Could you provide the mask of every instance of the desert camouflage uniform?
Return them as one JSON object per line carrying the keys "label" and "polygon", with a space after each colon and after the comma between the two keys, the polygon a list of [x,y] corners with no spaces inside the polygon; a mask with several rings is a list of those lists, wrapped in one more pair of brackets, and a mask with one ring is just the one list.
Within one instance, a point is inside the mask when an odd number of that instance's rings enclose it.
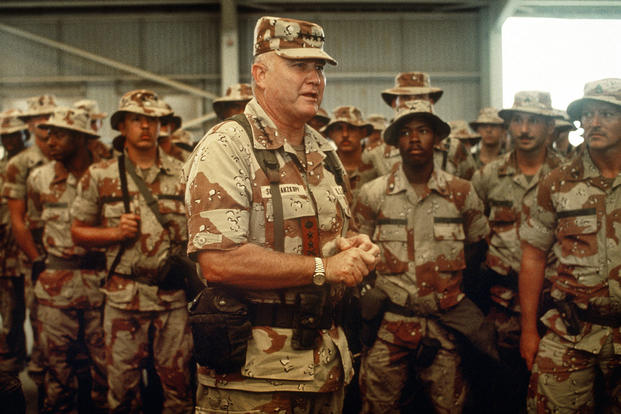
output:
{"label": "desert camouflage uniform", "polygon": [[[541,182],[536,192],[536,205],[525,206],[529,214],[519,230],[522,240],[543,251],[552,250],[558,261],[546,266],[546,277],[552,283],[551,296],[556,300],[568,299],[582,309],[588,308],[596,313],[619,319],[621,310],[621,254],[619,217],[621,217],[621,178],[604,179],[588,153],[584,151],[579,158],[556,169]],[[604,391],[612,400],[611,412],[621,412],[621,327],[612,327],[581,321],[580,333],[575,336],[569,335],[557,309],[551,309],[540,318],[548,330],[541,340],[532,373],[528,401],[529,412],[593,412],[595,371],[597,365],[603,373]]]}
{"label": "desert camouflage uniform", "polygon": [[492,305],[488,318],[494,325],[497,333],[497,344],[501,350],[511,349],[517,353],[520,363],[519,352],[520,324],[519,317],[520,312],[517,285],[517,277],[519,273],[522,252],[518,233],[521,221],[522,205],[531,205],[534,201],[534,195],[538,184],[549,172],[565,161],[558,153],[546,150],[546,157],[539,171],[530,179],[518,169],[515,150],[507,153],[494,160],[475,173],[472,179],[472,184],[485,206],[489,219],[491,229],[486,260],[484,266],[498,274],[491,282],[489,293],[491,297]]}
{"label": "desert camouflage uniform", "polygon": [[[16,375],[23,367],[26,357],[26,345],[23,325],[25,320],[24,279],[18,261],[19,249],[12,235],[10,215],[6,199],[1,196],[0,201],[0,314],[2,320],[2,328],[0,332],[0,371],[11,373]],[[0,161],[0,189],[3,183],[8,160],[4,159]]]}
{"label": "desert camouflage uniform", "polygon": [[[109,392],[108,403],[112,411],[133,411],[137,408],[141,368],[152,346],[154,363],[164,389],[164,413],[189,412],[192,407],[189,364],[192,345],[183,290],[164,290],[155,285],[131,280],[132,274],[155,282],[159,269],[170,254],[183,251],[187,240],[185,212],[183,201],[184,187],[178,182],[181,164],[158,148],[158,159],[155,165],[144,171],[136,167],[136,172],[145,182],[147,187],[158,200],[158,208],[168,223],[166,231],[162,229],[131,177],[127,179],[131,211],[141,216],[138,240],[128,245],[112,276],[106,282],[103,289],[106,296],[103,326],[105,335]],[[124,210],[117,159],[113,159],[92,165],[82,178],[78,187],[78,194],[71,210],[72,217],[92,226],[116,227]],[[122,245],[116,244],[106,250],[108,270]]]}
{"label": "desert camouflage uniform", "polygon": [[391,311],[391,304],[381,323],[375,343],[363,356],[360,380],[363,397],[363,413],[399,412],[398,402],[408,375],[408,365],[423,338],[437,339],[441,346],[431,365],[418,371],[419,378],[427,390],[437,412],[461,412],[466,396],[466,386],[459,367],[461,359],[457,352],[454,335],[428,315],[453,307],[465,297],[461,289],[462,271],[465,267],[464,247],[466,243],[474,243],[484,238],[489,230],[481,202],[469,183],[435,168],[427,184],[424,197],[419,197],[408,181],[402,167],[390,174],[377,179],[362,188],[354,214],[362,232],[370,235],[381,248],[381,262],[376,266],[377,278],[375,286],[387,294],[392,304],[414,311],[410,317]]}
{"label": "desert camouflage uniform", "polygon": [[[43,224],[26,196],[26,186],[27,178],[34,169],[47,163],[51,160],[44,154],[37,145],[33,144],[9,160],[6,170],[4,183],[2,189],[2,197],[10,199],[22,199],[26,201],[26,223],[32,233],[41,235]],[[20,273],[24,275],[24,285],[26,306],[30,313],[30,320],[33,330],[33,345],[28,366],[29,374],[38,386],[43,386],[43,381],[45,361],[39,342],[39,330],[37,316],[37,304],[35,300],[31,276],[31,263],[23,251],[19,250],[19,259]],[[45,252],[40,240],[35,236],[35,242],[40,253]]]}
{"label": "desert camouflage uniform", "polygon": [[104,276],[104,270],[86,270],[75,264],[87,253],[85,249],[73,244],[71,234],[70,206],[76,195],[77,177],[66,170],[62,163],[54,161],[35,170],[29,177],[27,183],[28,198],[44,222],[43,243],[47,253],[46,270],[42,272],[36,282],[34,291],[38,304],[39,333],[43,352],[47,361],[45,380],[46,391],[43,412],[75,412],[77,406],[76,397],[78,389],[78,381],[75,375],[75,362],[72,357],[84,346],[88,351],[92,381],[91,398],[96,408],[103,410],[107,407],[106,402],[107,383],[105,373],[105,352],[102,320],[103,294],[100,289]]}
{"label": "desert camouflage uniform", "polygon": [[[326,404],[325,411],[320,411],[317,404],[312,412],[341,413],[343,386],[354,376],[346,337],[340,326],[321,331],[314,350],[294,350],[291,345],[292,329],[256,325],[252,330],[253,339],[248,342],[245,366],[237,373],[218,375],[206,366],[198,366],[199,385],[196,412],[214,412],[207,409],[235,410],[257,410],[261,412],[295,412],[288,405],[298,392],[302,398],[313,395],[316,403]],[[199,144],[184,169],[187,177],[186,205],[188,210],[189,254],[207,250],[227,250],[249,242],[272,249],[274,244],[272,199],[269,195],[269,180],[254,157],[250,139],[236,122],[224,122],[212,128]],[[301,218],[317,216],[321,255],[327,257],[336,254],[335,238],[345,233],[350,214],[346,193],[322,162],[333,146],[310,126],[305,126],[305,158],[294,162],[296,151],[278,132],[274,124],[254,99],[247,104],[245,111],[253,132],[256,148],[275,150],[280,168],[285,233],[284,252],[292,254],[303,254]],[[250,301],[280,303],[279,290],[248,290],[245,295]],[[337,301],[343,296],[343,285],[331,285],[330,300]],[[296,289],[286,289],[286,304],[294,304]],[[227,394],[230,390],[251,391],[233,399]],[[308,401],[300,401],[299,409],[308,409]]]}

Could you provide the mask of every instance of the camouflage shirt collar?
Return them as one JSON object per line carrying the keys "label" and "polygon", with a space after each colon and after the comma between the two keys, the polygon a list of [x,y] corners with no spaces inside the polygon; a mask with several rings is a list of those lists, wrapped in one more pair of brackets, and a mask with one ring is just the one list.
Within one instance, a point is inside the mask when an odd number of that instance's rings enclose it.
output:
{"label": "camouflage shirt collar", "polygon": [[[501,155],[501,164],[498,171],[499,176],[504,176],[509,175],[513,176],[521,173],[518,167],[517,160],[516,151],[514,150]],[[540,171],[546,174],[553,169],[565,162],[565,159],[559,154],[547,148],[545,149],[546,155]]]}
{"label": "camouflage shirt collar", "polygon": [[[386,194],[396,194],[400,192],[404,192],[410,190],[412,188],[403,169],[403,165],[402,165],[389,175],[387,186]],[[447,180],[450,176],[449,174],[441,170],[434,168],[426,185],[429,191],[429,192],[434,191],[443,195],[447,194]]]}
{"label": "camouflage shirt collar", "polygon": [[[61,183],[67,181],[69,174],[68,170],[65,168],[64,164],[58,161],[54,160],[54,172],[55,174],[51,184],[56,184]],[[92,160],[91,165],[102,160],[100,156],[96,153],[89,150],[90,155]]]}
{"label": "camouflage shirt collar", "polygon": [[[156,168],[163,173],[171,176],[175,175],[174,162],[174,158],[165,153],[165,152],[162,148],[158,146],[157,151],[157,158],[155,164],[151,168]],[[129,158],[126,147],[123,151],[125,156]]]}

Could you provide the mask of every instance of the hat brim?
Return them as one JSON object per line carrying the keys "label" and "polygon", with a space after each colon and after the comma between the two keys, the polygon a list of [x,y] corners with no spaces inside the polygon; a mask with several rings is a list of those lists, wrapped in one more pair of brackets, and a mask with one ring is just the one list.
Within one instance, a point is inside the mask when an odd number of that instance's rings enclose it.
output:
{"label": "hat brim", "polygon": [[226,105],[231,103],[238,102],[243,102],[247,104],[252,98],[252,97],[245,99],[233,98],[235,99],[227,98],[220,98],[213,101],[212,104],[214,111],[219,118],[222,118],[222,114]]}
{"label": "hat brim", "polygon": [[41,124],[40,123],[39,128],[44,129],[48,129],[55,128],[82,133],[88,136],[88,138],[95,139],[99,138],[101,136],[91,131],[74,126],[70,126],[56,122],[52,121],[48,121]]}
{"label": "hat brim", "polygon": [[23,131],[27,131],[29,130],[27,126],[15,126],[13,127],[0,129],[0,135],[5,135],[12,134],[16,132]]}
{"label": "hat brim", "polygon": [[505,123],[509,123],[513,114],[517,112],[525,113],[542,116],[552,119],[556,118],[558,116],[554,112],[550,110],[546,110],[525,108],[513,108],[511,109],[503,109],[498,112],[498,114],[501,118],[505,120]]}
{"label": "hat brim", "polygon": [[44,115],[52,115],[54,112],[53,108],[52,110],[38,111],[34,111],[20,114],[16,117],[24,122],[25,122],[30,118],[31,118]]}
{"label": "hat brim", "polygon": [[342,123],[354,126],[354,127],[365,128],[366,132],[365,136],[370,135],[374,129],[372,124],[368,123],[353,123],[349,121],[339,120],[331,120],[321,128],[320,132],[328,134],[331,127],[337,124]]}
{"label": "hat brim", "polygon": [[108,113],[94,113],[96,114],[91,114],[90,117],[91,120],[96,120],[105,119],[108,115]]}
{"label": "hat brim", "polygon": [[439,88],[433,87],[398,87],[394,88],[388,89],[381,93],[381,95],[386,104],[390,106],[392,105],[392,101],[398,96],[407,95],[420,95],[429,94],[434,103],[440,100],[443,94],[443,90]]}
{"label": "hat brim", "polygon": [[338,64],[336,60],[329,55],[324,51],[320,49],[316,48],[291,48],[289,49],[279,49],[274,51],[277,55],[287,59],[319,59],[324,60],[331,64],[335,66]]}
{"label": "hat brim", "polygon": [[506,122],[503,120],[499,121],[479,122],[475,121],[469,122],[469,126],[474,130],[476,130],[479,126],[484,125],[494,125],[501,126],[505,127]]}
{"label": "hat brim", "polygon": [[395,118],[391,124],[384,130],[383,137],[385,142],[390,145],[397,146],[398,136],[399,130],[403,124],[415,118],[421,118],[431,123],[436,134],[436,141],[438,142],[445,138],[449,135],[451,130],[450,125],[436,115],[429,112],[407,112]]}
{"label": "hat brim", "polygon": [[115,111],[110,118],[110,124],[111,128],[118,131],[118,124],[122,119],[126,113],[134,113],[150,117],[158,118],[162,124],[166,124],[166,123],[170,122],[173,112],[163,115],[158,116],[150,115],[135,111],[123,110]]}
{"label": "hat brim", "polygon": [[567,112],[572,121],[575,120],[580,120],[582,112],[582,107],[586,101],[592,101],[608,103],[616,106],[621,108],[621,102],[613,97],[599,96],[595,97],[585,97],[577,100],[570,103],[567,108]]}

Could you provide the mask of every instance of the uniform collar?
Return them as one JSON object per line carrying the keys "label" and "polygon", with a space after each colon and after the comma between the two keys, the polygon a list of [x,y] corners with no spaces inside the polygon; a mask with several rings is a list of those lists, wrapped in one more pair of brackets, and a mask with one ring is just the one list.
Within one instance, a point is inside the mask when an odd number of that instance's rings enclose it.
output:
{"label": "uniform collar", "polygon": [[[414,191],[407,178],[403,169],[402,163],[396,170],[389,175],[386,191],[387,194],[396,194],[401,192]],[[445,196],[448,192],[448,187],[447,183],[450,176],[449,174],[441,170],[434,168],[428,181],[426,184],[429,193],[434,191]]]}

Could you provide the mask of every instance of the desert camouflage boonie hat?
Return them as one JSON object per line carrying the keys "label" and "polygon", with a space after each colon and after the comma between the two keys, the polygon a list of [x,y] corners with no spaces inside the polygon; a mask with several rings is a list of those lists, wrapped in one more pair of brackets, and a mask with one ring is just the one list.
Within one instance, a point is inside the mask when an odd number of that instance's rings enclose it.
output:
{"label": "desert camouflage boonie hat", "polygon": [[273,51],[278,55],[284,58],[291,59],[322,59],[336,66],[337,61],[334,59],[323,50],[325,39],[323,28],[317,24],[311,22],[279,17],[263,16],[257,21],[254,32],[254,47],[253,56],[257,56],[261,54]]}
{"label": "desert camouflage boonie hat", "polygon": [[354,106],[341,106],[334,109],[333,116],[330,120],[321,130],[321,132],[328,133],[332,126],[339,123],[345,123],[357,127],[365,128],[366,130],[365,136],[369,135],[373,130],[373,126],[364,120],[360,109]]}
{"label": "desert camouflage boonie hat", "polygon": [[172,110],[166,105],[164,101],[159,98],[155,92],[148,90],[140,89],[142,90],[134,90],[126,93],[121,97],[118,110],[112,114],[110,122],[113,129],[118,130],[118,124],[123,118],[125,113],[129,112],[157,118],[163,121],[168,120],[168,117],[173,114]]}
{"label": "desert camouflage boonie hat", "polygon": [[462,140],[476,140],[481,139],[481,135],[472,131],[468,124],[465,120],[456,120],[448,122],[451,129],[449,136],[450,138],[454,138]]}
{"label": "desert camouflage boonie hat", "polygon": [[240,83],[228,87],[224,96],[218,98],[214,100],[212,104],[214,111],[218,117],[222,118],[224,109],[227,104],[235,102],[249,102],[253,97],[252,85],[245,83]]}
{"label": "desert camouflage boonie hat", "polygon": [[383,136],[386,143],[390,145],[397,146],[400,129],[405,123],[414,118],[421,118],[431,123],[432,127],[434,128],[436,141],[437,142],[447,137],[451,131],[450,126],[434,113],[433,104],[426,100],[414,100],[405,102],[397,109],[397,113],[394,119],[384,131]]}
{"label": "desert camouflage boonie hat", "polygon": [[45,129],[50,129],[53,127],[79,132],[84,134],[91,138],[98,138],[99,136],[90,127],[90,118],[87,111],[77,108],[60,107],[55,110],[47,121],[39,125],[40,128]]}
{"label": "desert camouflage boonie hat", "polygon": [[435,104],[440,99],[443,93],[442,89],[430,86],[430,78],[428,74],[423,72],[401,72],[395,76],[395,87],[384,91],[381,94],[384,101],[390,106],[396,97],[402,95],[423,95],[428,94]]}
{"label": "desert camouflage boonie hat", "polygon": [[507,122],[509,122],[514,112],[521,112],[555,118],[556,115],[551,105],[551,97],[548,92],[538,91],[520,91],[515,94],[512,108],[508,109],[503,109],[498,112],[499,116]]}
{"label": "desert camouflage boonie hat", "polygon": [[88,113],[91,120],[97,120],[107,118],[108,114],[100,111],[98,104],[95,100],[88,99],[84,99],[78,101],[73,104],[73,107],[85,110]]}
{"label": "desert camouflage boonie hat", "polygon": [[366,121],[372,125],[374,130],[383,131],[386,127],[388,123],[387,119],[385,116],[377,114],[372,114],[367,117]]}
{"label": "desert camouflage boonie hat", "polygon": [[322,127],[329,123],[330,121],[330,117],[328,114],[324,109],[320,107],[317,112],[314,116],[313,119],[320,123],[321,127]]}
{"label": "desert camouflage boonie hat", "polygon": [[598,101],[612,104],[618,107],[621,107],[621,78],[608,78],[605,79],[589,82],[585,84],[583,98],[573,101],[567,108],[567,112],[572,120],[579,120],[582,114],[582,107],[585,101]]}
{"label": "desert camouflage boonie hat", "polygon": [[492,125],[500,125],[504,126],[505,122],[498,114],[498,109],[491,107],[485,107],[480,110],[477,119],[469,123],[470,127],[475,130],[481,125],[487,124]]}
{"label": "desert camouflage boonie hat", "polygon": [[575,131],[577,128],[571,121],[566,111],[560,110],[555,109],[555,113],[558,115],[555,118],[555,132],[571,131]]}
{"label": "desert camouflage boonie hat", "polygon": [[10,109],[0,113],[0,135],[6,135],[11,134],[15,132],[22,131],[28,131],[28,126],[18,118],[23,113],[17,109]]}
{"label": "desert camouflage boonie hat", "polygon": [[41,95],[32,97],[26,99],[26,103],[27,109],[19,116],[21,120],[25,121],[29,118],[42,115],[47,115],[53,113],[57,107],[55,95]]}

